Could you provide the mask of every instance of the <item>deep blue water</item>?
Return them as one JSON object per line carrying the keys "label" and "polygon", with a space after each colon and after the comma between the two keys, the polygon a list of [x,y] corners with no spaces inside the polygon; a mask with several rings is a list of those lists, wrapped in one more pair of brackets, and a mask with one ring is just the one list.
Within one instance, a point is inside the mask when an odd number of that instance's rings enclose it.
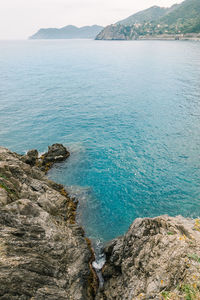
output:
{"label": "deep blue water", "polygon": [[56,142],[65,144],[71,150],[71,157],[67,162],[59,165],[50,172],[49,176],[66,185],[80,200],[78,219],[85,229],[88,236],[107,240],[124,233],[135,218],[147,216],[151,217],[162,214],[176,215],[181,214],[187,217],[200,217],[200,42],[164,41],[149,41],[113,42],[85,40],[60,40],[54,41],[0,41],[0,144],[20,153],[32,148],[38,148],[41,152],[46,150],[48,145]]}

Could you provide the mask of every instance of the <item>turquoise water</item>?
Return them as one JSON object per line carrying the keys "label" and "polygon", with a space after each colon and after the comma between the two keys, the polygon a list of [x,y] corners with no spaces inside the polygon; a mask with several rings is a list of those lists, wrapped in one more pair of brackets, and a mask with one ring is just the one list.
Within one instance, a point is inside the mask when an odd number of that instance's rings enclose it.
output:
{"label": "turquoise water", "polygon": [[50,172],[49,176],[66,185],[72,194],[80,199],[78,214],[78,220],[84,227],[88,236],[108,240],[124,233],[135,218],[165,214],[173,215],[181,214],[187,217],[200,217],[200,73],[200,42],[164,41],[150,41],[114,42],[83,40],[61,40],[59,41],[0,41],[0,144],[22,153],[31,148],[37,148],[41,152],[46,150],[48,145],[56,142],[65,144],[71,150],[71,158],[65,163],[58,165]]}

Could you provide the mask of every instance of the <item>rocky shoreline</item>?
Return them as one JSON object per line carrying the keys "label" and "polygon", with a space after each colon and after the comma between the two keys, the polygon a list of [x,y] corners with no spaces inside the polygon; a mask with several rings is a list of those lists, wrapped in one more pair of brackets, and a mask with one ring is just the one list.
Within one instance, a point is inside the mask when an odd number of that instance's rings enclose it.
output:
{"label": "rocky shoreline", "polygon": [[195,33],[179,34],[156,34],[136,35],[138,34],[129,35],[129,32],[127,33],[123,26],[118,25],[118,26],[114,25],[110,25],[106,27],[105,26],[104,30],[99,33],[95,39],[97,40],[120,41],[131,41],[135,40],[139,41],[150,40],[157,40],[172,41],[174,40],[179,41],[177,40],[184,41],[200,41],[200,33],[196,34]]}
{"label": "rocky shoreline", "polygon": [[24,156],[12,152],[5,148],[0,147],[0,264],[0,299],[68,299],[73,300],[94,299],[96,284],[94,273],[90,265],[93,255],[91,248],[82,228],[76,224],[75,219],[77,203],[69,197],[67,192],[62,185],[49,180],[44,173],[56,162],[60,162],[68,157],[69,153],[66,148],[58,144],[50,146],[48,152],[39,158],[37,150],[31,150]]}
{"label": "rocky shoreline", "polygon": [[60,162],[68,158],[70,154],[62,144],[55,144],[50,146],[47,153],[39,157],[37,150],[31,150],[25,155],[20,155],[0,146],[0,299],[23,300],[29,299],[48,300],[64,299],[73,300],[123,300],[146,299],[200,299],[200,220],[186,219],[180,216],[174,218],[167,216],[162,216],[155,218],[136,219],[130,227],[126,234],[109,242],[105,247],[106,261],[102,271],[104,279],[104,287],[99,290],[97,277],[91,263],[95,260],[90,240],[86,237],[83,230],[76,222],[76,215],[77,201],[70,198],[63,185],[51,181],[45,175],[54,163]]}
{"label": "rocky shoreline", "polygon": [[175,217],[163,216],[151,218],[136,219],[130,227],[127,233],[123,236],[112,241],[105,247],[106,263],[103,269],[103,274],[105,283],[103,292],[98,293],[95,300],[103,300],[124,299],[129,300],[150,299],[177,300],[181,299],[192,300],[200,299],[200,224],[199,220],[186,219],[180,216]]}

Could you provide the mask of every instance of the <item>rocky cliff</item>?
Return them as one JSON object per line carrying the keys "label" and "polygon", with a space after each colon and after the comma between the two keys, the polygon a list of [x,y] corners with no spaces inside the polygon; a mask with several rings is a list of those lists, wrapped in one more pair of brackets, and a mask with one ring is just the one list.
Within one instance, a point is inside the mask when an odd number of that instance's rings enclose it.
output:
{"label": "rocky cliff", "polygon": [[136,39],[136,36],[134,30],[131,35],[128,29],[130,28],[123,25],[118,24],[116,25],[110,25],[106,27],[96,36],[96,40],[127,40]]}
{"label": "rocky cliff", "polygon": [[174,218],[166,216],[152,218],[136,219],[126,234],[110,242],[105,248],[106,258],[106,263],[103,269],[103,274],[105,282],[104,287],[104,291],[100,291],[96,297],[96,300],[119,300],[160,299],[177,300],[182,299],[191,300],[200,299],[200,221],[196,220],[186,219],[180,216]]}
{"label": "rocky cliff", "polygon": [[72,300],[102,300],[173,299],[200,299],[200,220],[186,219],[180,216],[175,218],[164,216],[153,218],[136,219],[126,234],[108,243],[105,248],[106,263],[102,271],[104,279],[104,287],[98,290],[96,275],[92,268],[92,262],[94,258],[90,242],[84,235],[83,229],[76,224],[75,219],[77,202],[69,197],[63,186],[47,179],[45,174],[52,165],[65,159],[70,155],[66,148],[59,144],[53,144],[46,153],[39,158],[37,150],[32,150],[23,156],[12,152],[0,146],[0,299],[7,300],[24,300],[28,299],[47,300],[67,299]]}
{"label": "rocky cliff", "polygon": [[60,299],[82,300],[89,299],[93,299],[92,276],[89,265],[91,254],[88,244],[83,231],[75,222],[75,212],[76,204],[68,195],[63,186],[48,180],[44,172],[40,170],[46,170],[55,162],[61,161],[69,156],[69,152],[61,145],[56,144],[49,148],[49,151],[39,159],[37,150],[29,151],[26,156],[21,156],[8,150],[8,149],[0,147],[0,299],[10,300],[18,299],[22,300],[29,299]]}

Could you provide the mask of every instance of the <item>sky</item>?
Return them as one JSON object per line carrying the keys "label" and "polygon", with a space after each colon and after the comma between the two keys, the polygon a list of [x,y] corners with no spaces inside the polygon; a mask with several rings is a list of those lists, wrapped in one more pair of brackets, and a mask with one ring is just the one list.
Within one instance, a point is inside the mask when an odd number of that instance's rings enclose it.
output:
{"label": "sky", "polygon": [[71,24],[79,27],[81,26],[97,24],[104,26],[112,24],[133,14],[139,11],[152,6],[155,5],[166,7],[173,5],[173,4],[182,2],[182,0],[0,0],[0,39],[25,39],[41,28],[55,27],[59,28]]}

